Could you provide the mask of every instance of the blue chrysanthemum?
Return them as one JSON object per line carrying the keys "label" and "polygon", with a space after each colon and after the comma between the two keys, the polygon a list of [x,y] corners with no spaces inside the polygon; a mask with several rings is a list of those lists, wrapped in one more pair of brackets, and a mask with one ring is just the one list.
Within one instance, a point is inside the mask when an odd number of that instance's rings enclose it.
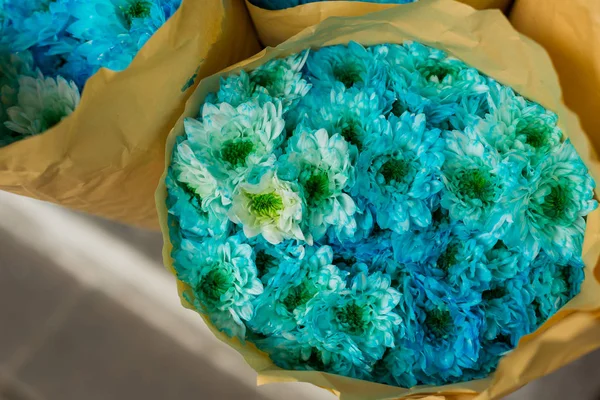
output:
{"label": "blue chrysanthemum", "polygon": [[441,205],[448,210],[452,219],[462,221],[468,228],[493,233],[499,230],[505,222],[510,221],[511,215],[507,208],[506,192],[510,181],[515,173],[511,169],[511,164],[505,163],[497,152],[488,146],[475,135],[471,129],[467,129],[463,132],[455,131],[449,131],[445,133],[446,147],[444,152],[446,159],[443,168],[446,189],[442,194]]}
{"label": "blue chrysanthemum", "polygon": [[310,306],[310,310],[306,314],[299,322],[302,326],[300,333],[309,344],[324,352],[336,353],[340,351],[358,367],[371,365],[375,360],[381,358],[386,348],[395,347],[395,334],[402,319],[393,311],[400,300],[400,293],[392,287],[390,277],[377,271],[370,275],[365,271],[355,275],[347,288],[318,296]]}
{"label": "blue chrysanthemum", "polygon": [[533,302],[533,310],[535,314],[535,327],[539,326],[555,313],[578,293],[579,293],[581,284],[584,279],[584,265],[580,258],[576,257],[571,259],[555,259],[545,253],[540,253],[532,265],[529,277],[530,285],[534,297]]}
{"label": "blue chrysanthemum", "polygon": [[377,139],[369,149],[361,153],[358,165],[358,182],[352,194],[365,196],[377,211],[377,222],[380,227],[400,232],[405,232],[414,227],[426,227],[432,223],[431,211],[436,202],[435,196],[443,187],[440,168],[444,160],[443,149],[443,142],[440,138],[440,129],[427,129],[424,114],[414,115],[405,112],[400,118],[390,117],[391,130]]}
{"label": "blue chrysanthemum", "polygon": [[201,120],[189,118],[185,120],[185,131],[194,148],[213,176],[226,182],[231,190],[255,168],[273,165],[275,161],[274,151],[281,143],[285,124],[282,115],[282,107],[280,102],[260,104],[256,101],[251,101],[234,108],[226,103],[215,105],[206,102],[202,109]]}
{"label": "blue chrysanthemum", "polygon": [[355,179],[349,145],[341,135],[329,135],[324,128],[313,133],[300,125],[294,135],[288,142],[287,154],[280,159],[279,175],[284,179],[291,181],[298,181],[302,188],[304,199],[307,205],[306,228],[311,234],[314,240],[318,240],[322,238],[330,227],[338,234],[352,237],[357,226],[353,216],[357,209],[354,200],[346,193],[354,184]]}
{"label": "blue chrysanthemum", "polygon": [[340,83],[348,89],[353,88],[361,89],[368,88],[383,88],[380,84],[387,81],[385,64],[374,53],[355,42],[351,41],[347,46],[332,46],[323,48],[310,54],[306,63],[309,80],[318,90],[332,88]]}
{"label": "blue chrysanthemum", "polygon": [[[306,318],[306,313],[311,312],[315,297],[341,290],[345,285],[345,274],[332,264],[333,258],[333,252],[329,246],[324,246],[315,251],[310,250],[309,254],[299,254],[302,258],[285,257],[286,259],[275,259],[270,262],[278,262],[276,271],[274,271],[265,288],[264,293],[257,297],[254,301],[256,311],[253,319],[248,324],[254,331],[264,335],[281,335],[297,330],[300,321]],[[260,257],[257,252],[257,259],[263,260],[266,255],[273,257],[273,253],[264,253]]]}
{"label": "blue chrysanthemum", "polygon": [[201,243],[192,240],[184,239],[180,242],[180,247],[174,250],[172,254],[176,271],[179,279],[186,283],[191,287],[193,294],[193,303],[198,310],[210,316],[218,327],[229,335],[244,338],[246,329],[243,321],[248,321],[253,317],[254,309],[252,302],[254,298],[263,292],[263,285],[257,276],[257,272],[252,255],[252,248],[247,244],[243,243],[239,236],[232,236],[225,241],[214,239],[205,240]]}
{"label": "blue chrysanthemum", "polygon": [[533,157],[540,157],[555,149],[561,143],[562,133],[557,126],[558,117],[553,113],[536,104],[529,101],[515,94],[510,88],[504,87],[497,83],[490,84],[490,91],[487,96],[488,113],[477,128],[486,141],[496,148],[502,154],[509,154]]}
{"label": "blue chrysanthemum", "polygon": [[581,254],[585,224],[584,216],[594,210],[598,204],[593,198],[595,183],[588,173],[587,168],[579,157],[570,141],[566,141],[537,165],[528,165],[515,183],[510,188],[508,198],[514,221],[509,227],[503,239],[507,244],[520,248],[530,257],[534,257],[541,249],[554,257],[570,258]]}

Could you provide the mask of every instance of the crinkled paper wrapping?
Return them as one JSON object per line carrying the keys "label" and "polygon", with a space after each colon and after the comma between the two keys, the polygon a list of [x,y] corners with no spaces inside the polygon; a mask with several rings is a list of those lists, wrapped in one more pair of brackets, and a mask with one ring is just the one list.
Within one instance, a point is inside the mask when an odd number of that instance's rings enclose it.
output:
{"label": "crinkled paper wrapping", "polygon": [[510,18],[516,29],[542,45],[548,52],[558,73],[566,104],[579,115],[582,124],[597,152],[600,152],[600,0],[544,0],[543,4],[538,0],[517,0]]}
{"label": "crinkled paper wrapping", "polygon": [[[361,16],[373,12],[391,9],[403,5],[370,3],[365,1],[344,1],[334,0],[314,2],[282,10],[268,10],[255,6],[246,0],[246,3],[262,44],[266,46],[276,46],[305,29],[321,22],[330,17],[338,16],[343,17],[350,17]],[[513,0],[457,0],[480,10],[496,8],[508,11]]]}
{"label": "crinkled paper wrapping", "polygon": [[164,168],[164,143],[171,128],[183,111],[185,103],[201,79],[254,54],[260,50],[252,25],[242,0],[184,0],[179,10],[144,46],[127,69],[118,73],[104,69],[95,74],[86,84],[81,103],[74,113],[55,127],[42,134],[0,148],[0,189],[55,203],[85,212],[136,225],[158,229],[158,221],[154,200],[156,185]]}
{"label": "crinkled paper wrapping", "polygon": [[[451,0],[424,0],[416,3],[360,17],[328,19],[316,27],[312,27],[274,49],[267,49],[255,56],[220,73],[202,81],[186,105],[186,109],[167,139],[166,160],[169,165],[176,137],[184,133],[183,118],[196,116],[207,93],[218,90],[220,76],[238,72],[242,69],[250,70],[276,57],[283,57],[305,49],[337,44],[345,44],[352,40],[368,45],[383,43],[401,43],[407,40],[414,40],[446,51],[557,113],[563,130],[570,138],[596,180],[600,183],[600,161],[590,150],[588,140],[580,127],[577,117],[562,103],[560,86],[551,62],[542,48],[514,30],[501,12],[496,10],[479,11]],[[203,318],[216,336],[237,350],[259,374],[258,383],[305,381],[330,390],[346,400],[419,399],[442,400],[497,399],[514,391],[528,382],[551,372],[600,346],[600,285],[593,272],[599,258],[600,248],[600,209],[589,215],[583,253],[586,269],[586,276],[581,293],[570,302],[536,332],[523,338],[516,349],[502,359],[496,374],[486,379],[439,387],[420,386],[410,390],[357,380],[326,373],[307,371],[286,371],[275,366],[266,354],[259,351],[250,343],[242,344],[236,339],[232,340],[215,328],[204,315]],[[165,170],[156,193],[157,206],[165,243],[163,251],[165,265],[174,273],[166,206]],[[189,289],[179,281],[180,296]],[[193,307],[182,298],[185,307]]]}

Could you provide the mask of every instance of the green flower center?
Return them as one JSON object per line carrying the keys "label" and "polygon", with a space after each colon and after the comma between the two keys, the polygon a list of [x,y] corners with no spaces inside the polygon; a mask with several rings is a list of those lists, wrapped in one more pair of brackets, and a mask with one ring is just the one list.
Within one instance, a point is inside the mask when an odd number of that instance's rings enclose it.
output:
{"label": "green flower center", "polygon": [[568,207],[569,201],[568,195],[568,191],[565,187],[561,185],[557,185],[552,188],[550,193],[544,198],[544,202],[542,205],[542,211],[544,215],[550,218],[557,218],[561,216],[565,212]]}
{"label": "green flower center", "polygon": [[317,171],[311,175],[309,179],[305,182],[304,187],[307,197],[310,201],[314,202],[318,202],[331,196],[331,192],[329,186],[329,178],[327,174],[323,171]]}
{"label": "green flower center", "polygon": [[495,191],[494,178],[486,169],[471,169],[462,172],[459,177],[458,184],[458,189],[459,193],[468,198],[473,199],[477,199],[481,201],[485,204],[489,203],[494,199]]}
{"label": "green flower center", "polygon": [[394,181],[399,183],[403,181],[408,174],[409,170],[409,164],[405,160],[397,159],[391,159],[382,165],[379,172],[381,173],[387,183],[391,183]]}
{"label": "green flower center", "polygon": [[128,4],[130,5],[121,8],[122,13],[124,18],[129,25],[131,25],[132,21],[137,18],[145,18],[150,15],[151,5],[150,1],[144,0],[134,0]]}
{"label": "green flower center", "polygon": [[437,77],[438,81],[441,83],[446,76],[451,76],[456,77],[456,70],[446,65],[436,62],[431,64],[430,64],[419,67],[418,69],[421,75],[427,79],[429,79],[434,76]]}
{"label": "green flower center", "polygon": [[449,311],[444,309],[434,309],[426,312],[426,318],[425,323],[430,331],[435,337],[439,338],[443,338],[447,337],[447,336],[452,324],[452,318]]}
{"label": "green flower center", "polygon": [[308,282],[305,282],[293,288],[289,291],[287,296],[283,299],[283,304],[290,313],[291,313],[299,307],[304,305],[316,295],[317,291],[316,287]]}
{"label": "green flower center", "polygon": [[447,248],[439,257],[437,261],[437,267],[447,273],[451,267],[456,264],[458,252],[458,246],[455,244],[450,244]]}
{"label": "green flower center", "polygon": [[223,269],[218,267],[213,269],[205,276],[200,284],[199,290],[205,298],[211,301],[218,301],[233,285],[233,277]]}
{"label": "green flower center", "polygon": [[396,116],[399,117],[406,111],[407,111],[406,107],[403,104],[398,98],[397,100],[395,100],[392,106],[391,113]]}
{"label": "green flower center", "polygon": [[256,253],[255,264],[259,273],[259,276],[263,276],[268,270],[276,265],[277,258],[261,250]]}
{"label": "green flower center", "polygon": [[506,292],[505,288],[501,287],[497,287],[492,289],[484,291],[482,294],[482,298],[487,301],[491,301],[490,300],[503,298],[506,294]]}
{"label": "green flower center", "polygon": [[229,163],[234,166],[245,166],[247,157],[248,157],[254,148],[254,146],[252,142],[248,140],[237,140],[235,141],[229,141],[224,144],[221,150],[221,156],[224,161]]}
{"label": "green flower center", "polygon": [[359,127],[357,123],[353,120],[349,120],[343,124],[341,132],[342,137],[349,143],[354,145],[360,150],[362,147],[362,141],[359,136],[361,136]]}
{"label": "green flower center", "polygon": [[361,75],[363,70],[356,64],[342,64],[344,65],[339,65],[334,68],[333,73],[335,79],[343,83],[346,88],[350,88],[357,83],[363,82]]}
{"label": "green flower center", "polygon": [[63,113],[54,111],[50,109],[49,110],[45,110],[42,112],[42,116],[43,124],[45,125],[46,129],[49,129],[61,122],[62,120],[66,115]]}
{"label": "green flower center", "polygon": [[340,323],[344,326],[351,332],[362,332],[365,327],[367,322],[364,308],[361,307],[354,302],[352,302],[341,308],[337,312],[337,318]]}
{"label": "green flower center", "polygon": [[278,216],[280,211],[282,211],[284,208],[282,197],[275,193],[268,193],[264,194],[248,194],[250,201],[250,209],[256,214],[261,217],[265,217],[274,218]]}
{"label": "green flower center", "polygon": [[517,130],[518,134],[524,135],[526,143],[535,148],[538,149],[542,147],[547,144],[550,132],[549,131],[550,129],[544,122],[537,119],[531,119],[523,121],[517,126]]}

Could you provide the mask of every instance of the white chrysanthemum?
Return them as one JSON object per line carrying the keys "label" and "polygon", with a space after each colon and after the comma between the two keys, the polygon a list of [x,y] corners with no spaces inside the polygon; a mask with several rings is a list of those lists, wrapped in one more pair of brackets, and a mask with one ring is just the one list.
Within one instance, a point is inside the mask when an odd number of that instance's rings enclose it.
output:
{"label": "white chrysanthemum", "polygon": [[273,151],[281,143],[285,123],[282,117],[282,107],[280,102],[260,104],[256,101],[249,101],[235,108],[228,104],[224,103],[217,105],[207,103],[203,106],[201,121],[189,118],[185,120],[185,130],[194,151],[216,179],[230,185],[231,190],[238,183],[246,178],[248,173],[255,167],[273,165],[275,158]]}
{"label": "white chrysanthemum", "polygon": [[334,228],[337,235],[343,232],[347,236],[353,236],[357,226],[354,216],[356,210],[356,206],[352,198],[342,191],[351,189],[355,180],[348,142],[339,134],[331,135],[324,129],[311,132],[300,126],[289,142],[287,150],[287,155],[282,161],[281,176],[289,180],[298,180],[303,189],[308,215],[306,219],[308,228],[314,239],[318,240],[324,236],[330,226]]}
{"label": "white chrysanthemum", "polygon": [[301,225],[304,212],[304,206],[294,183],[280,180],[273,171],[269,171],[262,176],[258,185],[244,183],[239,185],[233,197],[233,201],[229,213],[230,220],[243,226],[244,233],[249,238],[262,234],[267,241],[273,244],[279,244],[285,239],[296,239],[305,241],[312,245],[312,239],[309,235],[305,236],[301,229]]}
{"label": "white chrysanthemum", "polygon": [[19,91],[17,97],[18,103],[7,110],[9,120],[4,124],[13,131],[25,135],[35,135],[43,132],[57,124],[64,118],[71,114],[80,102],[80,93],[74,82],[68,82],[60,76],[56,78],[46,78],[40,73],[37,78],[26,76],[19,77]]}

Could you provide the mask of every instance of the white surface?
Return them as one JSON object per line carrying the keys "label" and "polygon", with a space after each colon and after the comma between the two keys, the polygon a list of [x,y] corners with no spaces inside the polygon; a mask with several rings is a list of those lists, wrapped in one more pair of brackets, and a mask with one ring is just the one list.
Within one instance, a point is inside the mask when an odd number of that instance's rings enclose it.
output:
{"label": "white surface", "polygon": [[[211,363],[221,372],[250,385],[255,385],[256,374],[235,351],[215,338],[197,314],[182,307],[179,301],[174,278],[153,260],[95,225],[87,219],[55,206],[42,202],[0,191],[0,227],[30,248],[43,255],[83,284],[104,293],[177,342],[186,349]],[[259,389],[259,393],[272,399],[301,400],[329,400],[337,398],[323,390],[307,384],[294,383],[282,385],[267,385]]]}

